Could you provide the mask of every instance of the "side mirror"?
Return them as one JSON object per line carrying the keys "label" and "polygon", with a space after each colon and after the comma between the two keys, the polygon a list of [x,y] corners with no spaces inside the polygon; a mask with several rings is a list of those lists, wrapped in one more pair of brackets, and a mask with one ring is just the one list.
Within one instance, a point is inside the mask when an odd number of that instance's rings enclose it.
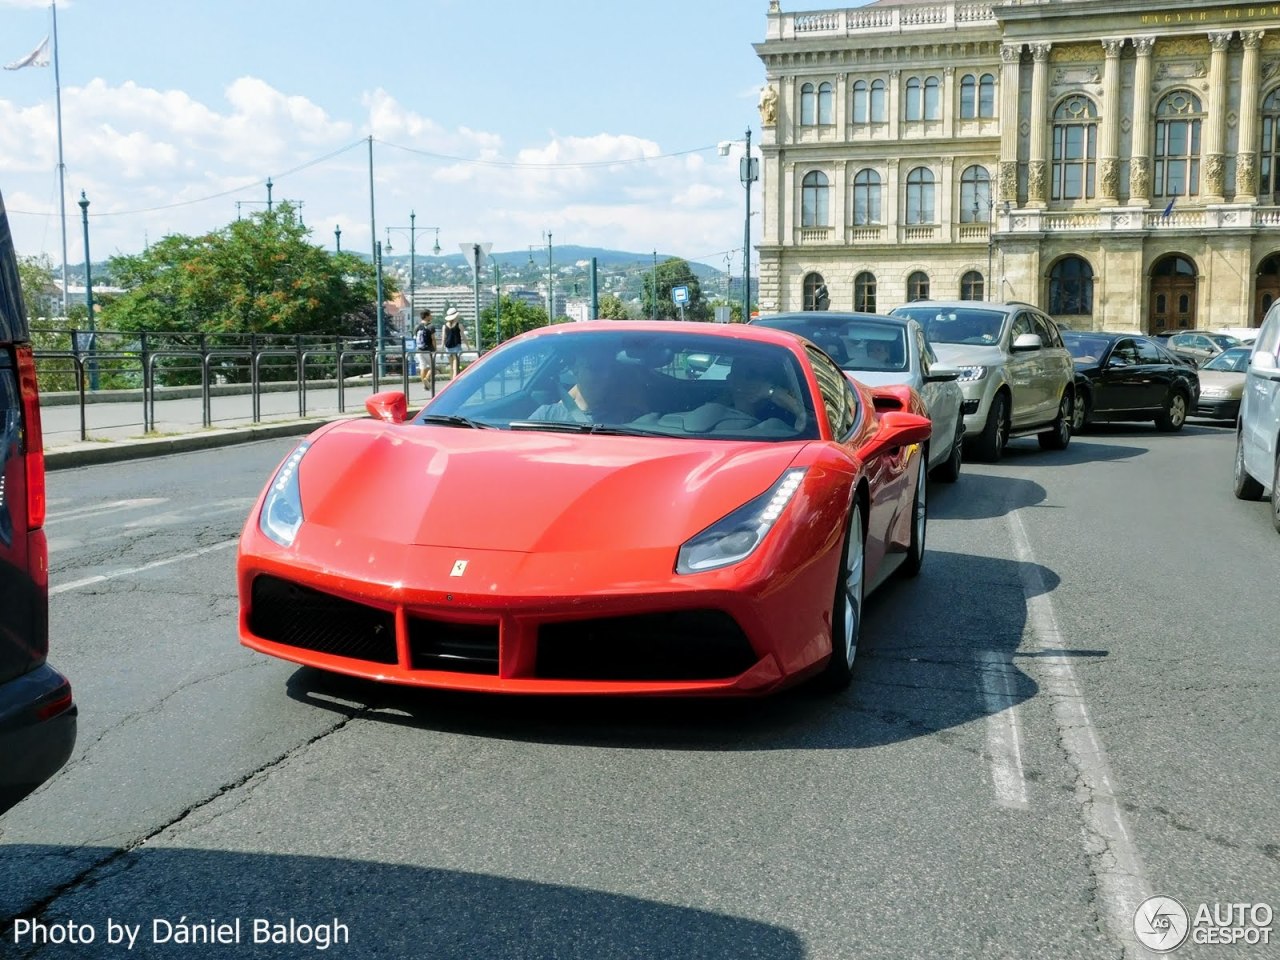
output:
{"label": "side mirror", "polygon": [[960,369],[941,365],[935,365],[931,367],[928,375],[924,377],[925,382],[944,382],[957,380],[961,373]]}
{"label": "side mirror", "polygon": [[383,391],[369,396],[365,401],[365,407],[371,417],[391,423],[403,423],[407,417],[407,397],[402,391]]}
{"label": "side mirror", "polygon": [[1015,352],[1023,352],[1034,351],[1042,349],[1043,344],[1040,336],[1036,334],[1027,333],[1017,336],[1014,340],[1010,349]]}
{"label": "side mirror", "polygon": [[858,453],[864,463],[889,451],[911,444],[923,443],[930,438],[932,431],[932,424],[929,418],[905,412],[893,411],[881,414],[878,431]]}

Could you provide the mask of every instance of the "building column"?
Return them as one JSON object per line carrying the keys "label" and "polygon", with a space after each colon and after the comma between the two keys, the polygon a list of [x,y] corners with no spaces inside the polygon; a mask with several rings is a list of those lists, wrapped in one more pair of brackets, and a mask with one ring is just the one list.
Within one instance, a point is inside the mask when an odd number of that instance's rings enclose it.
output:
{"label": "building column", "polygon": [[1219,203],[1223,201],[1225,189],[1225,116],[1227,100],[1226,80],[1227,52],[1234,31],[1212,31],[1208,34],[1211,46],[1211,56],[1208,83],[1208,112],[1204,145],[1206,154],[1204,166],[1204,201],[1208,203]]}
{"label": "building column", "polygon": [[1119,72],[1119,58],[1124,39],[1102,39],[1105,55],[1099,153],[1099,201],[1104,205],[1112,206],[1118,203],[1119,182],[1118,135],[1121,110],[1119,100],[1120,77]]}
{"label": "building column", "polygon": [[942,107],[943,133],[944,137],[951,139],[955,137],[955,131],[957,108],[955,90],[955,66],[948,65],[943,68],[943,87],[942,92],[943,102]]}
{"label": "building column", "polygon": [[1048,64],[1051,42],[1032,43],[1033,65],[1030,128],[1030,144],[1028,174],[1028,207],[1044,209],[1047,205],[1047,154],[1048,132],[1047,124]]}
{"label": "building column", "polygon": [[1002,64],[1000,78],[1000,155],[997,179],[997,197],[1001,200],[1008,200],[1013,207],[1018,206],[1018,185],[1019,101],[1020,65],[1022,45],[1002,45],[1001,52]]}
{"label": "building column", "polygon": [[1260,48],[1264,31],[1241,31],[1241,38],[1244,46],[1241,83],[1240,124],[1236,163],[1236,176],[1235,201],[1256,203],[1257,175],[1258,98],[1260,83]]}
{"label": "building column", "polygon": [[1137,54],[1134,81],[1134,100],[1132,113],[1133,131],[1131,144],[1130,167],[1129,205],[1149,206],[1151,182],[1151,111],[1150,98],[1152,54],[1155,40],[1154,36],[1131,37]]}
{"label": "building column", "polygon": [[901,139],[901,132],[899,127],[901,110],[900,99],[900,70],[894,69],[890,71],[890,80],[888,92],[888,112],[889,140],[894,141]]}
{"label": "building column", "polygon": [[888,244],[901,243],[900,204],[901,189],[899,160],[894,156],[886,160],[885,192],[882,198],[884,205],[885,236],[882,241]]}
{"label": "building column", "polygon": [[837,76],[836,87],[833,108],[835,115],[836,138],[838,142],[843,143],[849,141],[851,129],[850,123],[851,109],[849,82],[849,74],[842,73]]}

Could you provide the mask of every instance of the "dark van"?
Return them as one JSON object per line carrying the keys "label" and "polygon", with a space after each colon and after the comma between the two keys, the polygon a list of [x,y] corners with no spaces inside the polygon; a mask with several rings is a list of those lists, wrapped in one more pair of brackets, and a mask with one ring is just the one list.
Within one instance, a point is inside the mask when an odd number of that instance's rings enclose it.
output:
{"label": "dark van", "polygon": [[46,487],[36,373],[13,242],[3,202],[0,198],[0,813],[10,808],[60,769],[72,752],[76,736],[77,711],[69,681],[45,662],[48,648],[48,550],[44,531]]}

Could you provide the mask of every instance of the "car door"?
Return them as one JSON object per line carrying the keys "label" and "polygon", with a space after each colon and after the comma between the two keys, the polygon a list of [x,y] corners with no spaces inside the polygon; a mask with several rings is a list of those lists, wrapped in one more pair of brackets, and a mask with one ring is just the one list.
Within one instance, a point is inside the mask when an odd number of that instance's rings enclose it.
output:
{"label": "car door", "polygon": [[954,381],[932,381],[928,379],[932,366],[937,362],[921,326],[911,320],[908,329],[908,338],[912,354],[911,365],[913,384],[920,392],[928,410],[933,425],[930,441],[929,466],[931,468],[942,462],[949,456],[956,434],[962,399],[960,388]]}
{"label": "car door", "polygon": [[1266,483],[1270,482],[1280,439],[1280,373],[1264,374],[1254,369],[1254,362],[1262,354],[1268,355],[1280,365],[1280,303],[1271,308],[1265,319],[1254,346],[1243,392],[1240,419],[1247,470],[1254,478]]}
{"label": "car door", "polygon": [[1095,388],[1094,409],[1098,414],[1109,414],[1145,408],[1146,404],[1144,397],[1144,374],[1140,366],[1136,343],[1133,338],[1121,338],[1115,342],[1105,359]]}
{"label": "car door", "polygon": [[1007,379],[1011,389],[1013,409],[1011,415],[1011,424],[1016,429],[1031,423],[1037,423],[1045,419],[1043,412],[1046,398],[1039,392],[1042,388],[1040,371],[1042,366],[1041,350],[1015,351],[1011,348],[1019,336],[1036,333],[1035,325],[1030,312],[1020,310],[1015,316],[1010,326],[1008,339],[1005,349],[1007,357]]}
{"label": "car door", "polygon": [[1068,386],[1074,382],[1074,362],[1061,339],[1056,323],[1047,315],[1033,314],[1036,331],[1041,337],[1043,346],[1040,352],[1040,363],[1041,387],[1045,400],[1043,412],[1046,417],[1055,417],[1061,396]]}
{"label": "car door", "polygon": [[1151,342],[1143,338],[1134,338],[1138,361],[1138,371],[1142,379],[1142,400],[1145,409],[1156,409],[1163,406],[1175,379],[1175,371],[1173,366],[1167,362],[1161,351]]}

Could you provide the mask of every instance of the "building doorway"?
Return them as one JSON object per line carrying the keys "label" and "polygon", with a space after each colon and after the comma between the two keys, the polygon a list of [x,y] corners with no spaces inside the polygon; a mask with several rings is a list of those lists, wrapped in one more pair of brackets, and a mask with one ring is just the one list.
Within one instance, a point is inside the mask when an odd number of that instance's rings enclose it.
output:
{"label": "building doorway", "polygon": [[1251,321],[1251,326],[1259,328],[1265,315],[1274,302],[1280,298],[1280,254],[1272,254],[1262,261],[1258,269],[1256,277],[1255,311]]}
{"label": "building doorway", "polygon": [[1193,329],[1196,325],[1196,311],[1197,275],[1195,264],[1187,258],[1179,255],[1169,255],[1156,262],[1151,271],[1150,284],[1148,334],[1158,334],[1167,330]]}

